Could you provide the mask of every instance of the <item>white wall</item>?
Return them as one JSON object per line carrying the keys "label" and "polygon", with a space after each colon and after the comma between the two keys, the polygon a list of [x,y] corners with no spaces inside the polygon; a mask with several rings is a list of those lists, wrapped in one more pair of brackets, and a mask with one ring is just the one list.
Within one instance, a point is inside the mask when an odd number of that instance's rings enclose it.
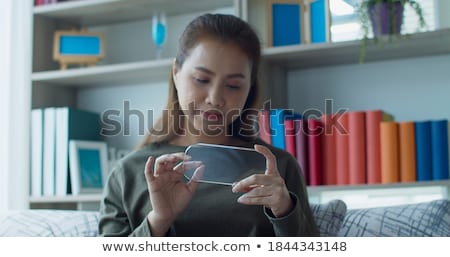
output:
{"label": "white wall", "polygon": [[[127,134],[121,133],[117,136],[105,138],[110,147],[114,147],[120,149],[133,149],[143,138],[141,131],[141,122],[136,114],[132,114],[124,117],[125,112],[124,101],[130,102],[130,110],[134,111],[139,111],[145,115],[145,133],[149,127],[160,115],[166,103],[168,92],[168,81],[166,80],[157,83],[94,88],[80,88],[77,95],[77,107],[102,113],[109,110],[120,110],[120,116],[116,118],[124,126],[129,126],[131,133]],[[126,23],[122,23],[109,26],[101,26],[89,28],[92,31],[101,31],[105,33],[105,41],[106,49],[105,58],[102,63],[107,64],[140,61],[146,61],[156,58],[155,49],[151,39],[151,20],[141,20]],[[190,21],[202,13],[192,13],[188,14],[167,17],[167,38],[162,57],[167,58],[174,57],[177,49],[179,36]],[[233,7],[210,10],[211,13],[227,13],[231,14],[235,11]],[[147,117],[148,112],[152,113],[152,117]],[[167,73],[169,77],[170,70],[168,68]]]}
{"label": "white wall", "polygon": [[334,99],[334,111],[340,108],[348,108],[352,110],[362,110],[380,108],[392,113],[398,121],[405,120],[414,120],[450,118],[450,55],[388,61],[332,67],[304,70],[291,71],[288,76],[288,101],[289,107],[301,112],[309,108],[316,108],[324,111],[325,99]]}
{"label": "white wall", "polygon": [[[153,124],[160,115],[165,105],[168,94],[168,82],[160,82],[151,84],[131,85],[112,87],[104,87],[84,89],[79,91],[78,96],[78,107],[84,109],[95,111],[101,113],[111,110],[118,110],[121,116],[110,117],[118,120],[121,124],[122,128],[120,133],[115,136],[104,137],[111,147],[122,149],[133,149],[142,140],[144,135],[141,130],[141,125],[145,129],[144,133],[148,131],[149,125]],[[140,118],[135,112],[141,112],[144,118]],[[129,133],[125,134],[125,126],[129,126]],[[129,109],[126,105],[126,102],[129,102]],[[151,112],[151,116],[147,115]]]}

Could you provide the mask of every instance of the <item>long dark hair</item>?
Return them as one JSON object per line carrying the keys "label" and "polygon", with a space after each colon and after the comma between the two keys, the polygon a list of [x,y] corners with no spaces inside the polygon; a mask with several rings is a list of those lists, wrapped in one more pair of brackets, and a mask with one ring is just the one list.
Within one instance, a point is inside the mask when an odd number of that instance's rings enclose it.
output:
{"label": "long dark hair", "polygon": [[[258,72],[261,53],[260,40],[249,24],[237,17],[232,15],[218,14],[204,14],[196,18],[189,23],[180,37],[178,50],[175,61],[178,70],[180,70],[190,52],[198,43],[200,39],[206,36],[215,38],[225,43],[233,43],[241,49],[246,54],[250,61],[252,66],[251,71],[251,87],[241,115],[229,126],[228,132],[232,131],[232,135],[243,139],[249,141],[256,137],[255,125],[259,103],[260,86],[258,80]],[[161,116],[141,143],[141,147],[147,144],[168,141],[183,133],[184,124],[183,113],[178,102],[178,96],[171,70],[169,81],[169,93],[166,106]]]}

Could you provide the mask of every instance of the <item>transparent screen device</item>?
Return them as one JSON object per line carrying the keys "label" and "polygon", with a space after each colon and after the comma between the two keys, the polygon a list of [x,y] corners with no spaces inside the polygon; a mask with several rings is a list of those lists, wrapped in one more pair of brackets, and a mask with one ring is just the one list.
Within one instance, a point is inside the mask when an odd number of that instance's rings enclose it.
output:
{"label": "transparent screen device", "polygon": [[[193,179],[195,181],[225,185],[231,185],[235,182],[254,174],[264,174],[266,167],[266,160],[264,156],[251,148],[228,146],[209,144],[200,144],[189,145],[184,153],[190,157],[188,160],[184,161],[185,175],[189,180]],[[205,168],[201,175],[194,175],[196,169],[197,168],[187,164],[190,162],[197,162],[201,161]]]}

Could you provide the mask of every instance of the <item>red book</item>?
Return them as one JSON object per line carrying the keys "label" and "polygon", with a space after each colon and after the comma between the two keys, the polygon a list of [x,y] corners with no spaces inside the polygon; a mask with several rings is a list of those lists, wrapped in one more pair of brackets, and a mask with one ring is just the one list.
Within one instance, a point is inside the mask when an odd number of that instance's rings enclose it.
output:
{"label": "red book", "polygon": [[347,185],[350,183],[349,174],[349,134],[348,113],[342,114],[335,114],[337,115],[341,115],[336,118],[336,145],[335,143],[336,149],[336,183],[339,185]]}
{"label": "red book", "polygon": [[284,122],[285,135],[286,151],[290,153],[293,157],[296,157],[296,152],[295,137],[295,133],[294,120],[292,119],[285,119]]}
{"label": "red book", "polygon": [[321,117],[323,127],[322,140],[322,150],[323,172],[323,185],[336,185],[336,139],[335,135],[336,133],[334,123],[334,114],[323,114]]}
{"label": "red book", "polygon": [[306,182],[309,186],[308,164],[308,147],[307,130],[306,132],[307,124],[306,126],[304,120],[300,119],[296,119],[295,121],[294,119],[295,136],[296,144],[296,158],[303,173]]}
{"label": "red book", "polygon": [[349,183],[353,185],[356,184],[366,184],[366,153],[365,130],[365,112],[361,111],[355,112],[348,112],[349,132]]}
{"label": "red book", "polygon": [[381,160],[380,137],[380,123],[383,121],[392,121],[393,117],[387,113],[381,110],[367,110],[366,113],[366,138],[367,152],[366,156],[367,164],[367,184],[377,184],[381,183]]}
{"label": "red book", "polygon": [[269,144],[271,144],[272,143],[271,138],[272,138],[270,126],[270,111],[265,110],[261,110],[259,114],[259,135],[262,140]]}
{"label": "red book", "polygon": [[46,4],[45,0],[35,0],[35,6],[38,6]]}
{"label": "red book", "polygon": [[309,119],[307,121],[308,129],[307,127],[308,149],[308,161],[309,169],[308,173],[309,177],[309,185],[314,186],[323,184],[322,179],[322,160],[321,156],[322,150],[322,144],[321,144],[323,129],[321,122],[319,120]]}

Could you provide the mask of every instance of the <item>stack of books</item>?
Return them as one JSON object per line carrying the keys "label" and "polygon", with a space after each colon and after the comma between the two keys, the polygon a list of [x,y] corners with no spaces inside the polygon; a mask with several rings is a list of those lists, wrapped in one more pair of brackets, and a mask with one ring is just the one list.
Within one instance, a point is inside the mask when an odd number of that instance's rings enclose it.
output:
{"label": "stack of books", "polygon": [[69,140],[85,140],[100,141],[100,114],[92,112],[66,107],[51,107],[40,109],[33,109],[31,113],[31,196],[63,196],[71,193],[71,189],[69,171]]}
{"label": "stack of books", "polygon": [[395,121],[393,116],[382,110],[351,111],[342,113],[322,114],[320,119],[305,119],[298,115],[293,118],[287,110],[278,109],[269,111],[263,110],[259,117],[260,137],[265,141],[292,154],[297,160],[306,178],[308,185],[341,185],[374,184],[407,182],[441,180],[449,180],[449,123],[447,119],[403,122]]}

